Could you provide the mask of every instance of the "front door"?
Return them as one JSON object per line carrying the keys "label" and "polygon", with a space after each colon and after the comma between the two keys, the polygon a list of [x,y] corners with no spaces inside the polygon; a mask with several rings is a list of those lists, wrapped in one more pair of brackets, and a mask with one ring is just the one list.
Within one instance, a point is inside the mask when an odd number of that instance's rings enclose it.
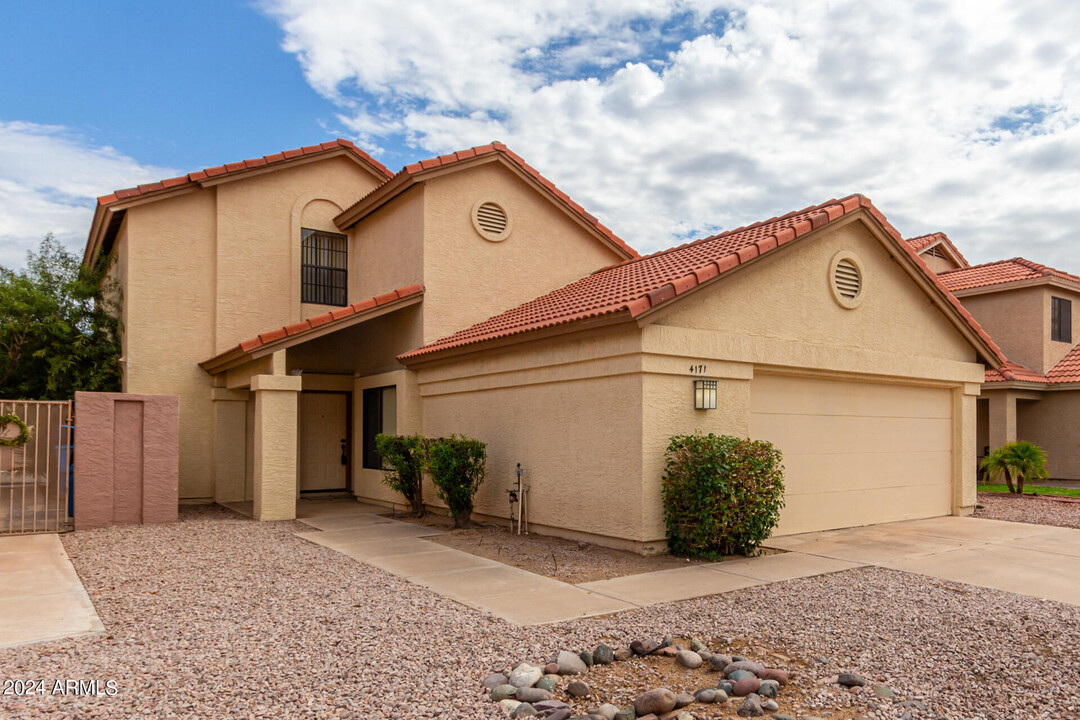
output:
{"label": "front door", "polygon": [[347,490],[348,453],[347,432],[347,395],[343,393],[313,392],[301,392],[300,397],[300,471],[299,484],[301,492],[326,491]]}

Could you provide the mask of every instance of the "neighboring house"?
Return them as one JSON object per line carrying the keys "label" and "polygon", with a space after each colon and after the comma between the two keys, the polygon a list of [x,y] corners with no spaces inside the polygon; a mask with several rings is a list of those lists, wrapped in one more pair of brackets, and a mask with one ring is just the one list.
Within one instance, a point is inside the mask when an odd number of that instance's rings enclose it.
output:
{"label": "neighboring house", "polygon": [[[1047,450],[1049,476],[1058,479],[1080,479],[1080,316],[1074,310],[1080,303],[1080,277],[1019,258],[972,266],[965,263],[938,271],[941,280],[1000,346],[1009,361],[1001,368],[988,370],[978,404],[978,457],[983,457],[988,450],[1019,439],[1035,442]],[[921,238],[907,241],[916,246]]]}
{"label": "neighboring house", "polygon": [[503,519],[517,462],[525,469],[533,529],[646,552],[662,549],[664,530],[659,488],[668,438],[697,430],[771,439],[785,454],[787,493],[779,534],[969,512],[975,504],[976,401],[987,365],[1000,369],[1006,360],[987,335],[867,199],[856,195],[642,257],[514,154],[498,143],[415,163],[393,175],[344,140],[228,166],[100,199],[85,261],[111,259],[124,292],[126,391],[181,395],[181,496],[189,501],[252,501],[258,519],[291,518],[299,494],[343,490],[374,503],[401,502],[384,484],[373,442],[377,432],[471,435],[488,443],[488,478],[476,497],[477,515]]}

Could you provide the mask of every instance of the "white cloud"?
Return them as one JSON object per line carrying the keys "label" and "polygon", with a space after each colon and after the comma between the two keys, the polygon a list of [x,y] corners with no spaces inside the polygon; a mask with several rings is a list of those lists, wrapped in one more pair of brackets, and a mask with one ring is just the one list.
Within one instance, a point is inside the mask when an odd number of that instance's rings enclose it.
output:
{"label": "white cloud", "polygon": [[50,231],[75,251],[81,251],[90,225],[96,197],[117,189],[176,175],[173,170],[143,165],[110,147],[93,147],[85,139],[63,127],[22,122],[0,122],[0,266],[17,267],[24,263],[26,250],[35,249],[44,235]]}
{"label": "white cloud", "polygon": [[[739,225],[851,192],[864,192],[907,235],[945,229],[974,262],[1019,255],[1080,272],[1080,255],[1070,250],[1072,227],[1080,216],[1080,47],[1073,29],[1080,25],[1080,4],[1066,2],[942,1],[867,3],[859,0],[715,1],[463,0],[435,3],[371,0],[266,0],[264,8],[286,31],[285,49],[297,54],[310,85],[339,104],[343,120],[362,142],[382,146],[401,136],[420,153],[439,153],[501,138],[640,250],[657,250],[684,236]],[[732,21],[717,26],[714,11],[726,12]]]}

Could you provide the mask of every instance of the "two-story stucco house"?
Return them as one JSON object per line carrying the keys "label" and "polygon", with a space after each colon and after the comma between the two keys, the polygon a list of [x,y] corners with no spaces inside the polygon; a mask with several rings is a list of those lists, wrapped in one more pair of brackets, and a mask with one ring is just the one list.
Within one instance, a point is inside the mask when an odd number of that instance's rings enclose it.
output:
{"label": "two-story stucco house", "polygon": [[488,443],[489,474],[475,501],[478,516],[501,519],[517,462],[530,483],[530,525],[538,531],[648,552],[663,546],[664,531],[659,488],[668,437],[697,430],[770,439],[784,452],[788,492],[779,534],[969,512],[975,504],[976,403],[986,368],[1001,369],[1006,358],[918,255],[863,196],[854,195],[643,257],[499,142],[415,163],[394,174],[347,141],[339,140],[125,190],[99,199],[85,257],[86,263],[110,262],[123,291],[125,391],[180,395],[182,500],[253,503],[258,519],[292,518],[298,496],[343,490],[371,503],[401,502],[384,486],[372,440],[378,432],[470,435]]}
{"label": "two-story stucco house", "polygon": [[1049,475],[1056,479],[1080,480],[1080,316],[1072,311],[1080,302],[1080,277],[1021,258],[970,266],[942,233],[907,240],[945,285],[992,336],[1009,359],[1003,367],[988,370],[977,407],[977,451],[980,458],[991,449],[1019,439],[1034,442],[1047,450]]}

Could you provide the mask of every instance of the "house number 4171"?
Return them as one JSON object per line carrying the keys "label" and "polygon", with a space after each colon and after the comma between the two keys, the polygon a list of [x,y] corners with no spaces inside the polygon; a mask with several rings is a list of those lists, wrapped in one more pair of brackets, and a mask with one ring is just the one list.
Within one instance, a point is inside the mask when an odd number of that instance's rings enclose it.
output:
{"label": "house number 4171", "polygon": [[690,365],[690,372],[696,374],[704,374],[708,368],[705,364],[699,364],[697,365]]}

